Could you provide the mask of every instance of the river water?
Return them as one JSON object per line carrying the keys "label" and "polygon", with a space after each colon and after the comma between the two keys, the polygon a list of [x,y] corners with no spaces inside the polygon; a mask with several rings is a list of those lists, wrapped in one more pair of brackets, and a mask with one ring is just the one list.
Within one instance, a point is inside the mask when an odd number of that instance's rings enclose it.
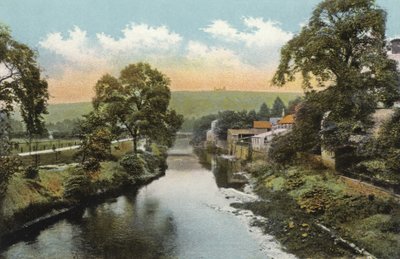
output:
{"label": "river water", "polygon": [[267,237],[257,234],[257,230],[249,226],[249,222],[245,220],[229,206],[230,201],[227,197],[226,192],[237,193],[229,187],[225,171],[220,176],[216,166],[210,166],[206,161],[193,154],[192,149],[185,143],[178,141],[180,144],[173,149],[168,159],[169,168],[165,176],[140,189],[136,192],[129,193],[103,203],[86,208],[82,217],[62,220],[48,227],[28,239],[10,246],[7,250],[0,253],[0,257],[9,258],[221,258],[225,259],[236,258],[286,258],[290,256],[281,250],[271,237]]}

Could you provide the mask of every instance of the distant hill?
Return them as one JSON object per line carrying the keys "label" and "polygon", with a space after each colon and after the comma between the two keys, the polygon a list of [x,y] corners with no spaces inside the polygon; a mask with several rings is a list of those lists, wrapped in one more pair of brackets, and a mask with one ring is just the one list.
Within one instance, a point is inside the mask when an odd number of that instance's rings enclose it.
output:
{"label": "distant hill", "polygon": [[[176,109],[178,113],[182,114],[187,118],[194,118],[224,110],[249,110],[253,109],[258,110],[261,104],[265,102],[271,107],[276,97],[280,96],[285,103],[301,95],[298,93],[286,93],[264,92],[249,92],[227,91],[203,91],[199,92],[183,91],[181,92],[172,92],[171,108]],[[91,102],[86,102],[87,103],[51,104],[48,108],[49,114],[45,116],[46,122],[57,122],[66,119],[71,119],[78,118],[92,110]],[[17,119],[19,116],[17,113],[16,115]]]}

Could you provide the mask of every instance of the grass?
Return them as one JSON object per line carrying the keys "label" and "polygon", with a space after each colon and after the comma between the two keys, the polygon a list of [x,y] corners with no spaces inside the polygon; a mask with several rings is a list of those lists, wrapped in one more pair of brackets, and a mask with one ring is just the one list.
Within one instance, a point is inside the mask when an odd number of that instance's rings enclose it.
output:
{"label": "grass", "polygon": [[[287,206],[287,212],[280,212],[279,217],[299,221],[304,212],[311,219],[317,220],[335,229],[344,237],[380,258],[400,258],[400,220],[396,217],[400,216],[400,205],[390,195],[375,188],[354,182],[340,177],[332,171],[321,169],[312,169],[299,165],[283,170],[273,170],[265,171],[262,166],[258,165],[259,171],[264,170],[262,174],[252,173],[259,178],[259,193],[269,200],[278,199],[288,196],[297,204],[293,207]],[[301,247],[294,236],[302,233],[290,233],[297,230],[285,228],[288,234],[283,233],[283,240],[291,242],[288,246],[296,250],[296,247]],[[304,249],[311,248],[312,244],[304,245]],[[267,216],[271,215],[272,211],[264,211]],[[296,207],[302,211],[294,213]],[[306,236],[302,242],[307,243]],[[287,235],[293,236],[287,240]],[[269,210],[274,209],[270,205]]]}
{"label": "grass", "polygon": [[[287,103],[301,94],[297,93],[287,93],[265,92],[251,92],[229,91],[208,91],[194,92],[178,91],[176,92],[172,92],[171,98],[170,107],[187,118],[197,118],[201,116],[216,113],[222,110],[234,110],[238,111],[243,110],[249,110],[253,109],[258,110],[263,102],[266,102],[270,108],[278,95],[285,103]],[[86,102],[84,103],[56,104],[50,104],[48,108],[49,114],[45,115],[45,119],[47,123],[53,123],[67,119],[74,119],[79,118],[83,115],[89,113],[92,109],[91,102]],[[20,116],[18,112],[15,113],[15,118],[20,120]]]}

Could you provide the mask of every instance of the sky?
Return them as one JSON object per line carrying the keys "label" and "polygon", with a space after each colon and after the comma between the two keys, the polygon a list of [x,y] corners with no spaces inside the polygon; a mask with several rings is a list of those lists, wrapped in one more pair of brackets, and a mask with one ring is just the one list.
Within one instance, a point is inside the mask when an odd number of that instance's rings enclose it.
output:
{"label": "sky", "polygon": [[[150,0],[145,1],[131,0],[0,0],[0,22],[9,26],[15,39],[28,45],[39,52],[39,62],[49,83],[50,103],[80,102],[92,100],[94,83],[104,74],[108,73],[118,76],[119,71],[126,65],[141,61],[148,62],[171,78],[172,91],[189,90],[210,90],[224,87],[229,90],[258,91],[300,91],[297,83],[279,89],[270,85],[270,81],[279,61],[279,50],[307,21],[313,9],[321,0]],[[387,27],[387,37],[391,38],[400,36],[400,0],[377,0],[378,4],[388,12]]]}

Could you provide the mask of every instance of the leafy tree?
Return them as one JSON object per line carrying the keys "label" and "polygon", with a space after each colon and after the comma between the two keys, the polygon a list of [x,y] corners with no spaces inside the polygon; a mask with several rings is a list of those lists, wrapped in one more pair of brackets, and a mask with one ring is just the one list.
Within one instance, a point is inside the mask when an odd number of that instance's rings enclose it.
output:
{"label": "leafy tree", "polygon": [[201,142],[206,140],[206,134],[209,129],[210,129],[212,121],[216,120],[217,119],[217,115],[211,114],[213,115],[208,115],[200,117],[199,119],[195,120],[193,124],[193,128],[192,143],[197,144],[201,143]]}
{"label": "leafy tree", "polygon": [[7,185],[10,178],[12,177],[13,173],[17,171],[20,165],[20,161],[15,158],[11,157],[0,156],[0,200],[4,194],[7,189]]}
{"label": "leafy tree", "polygon": [[218,117],[218,121],[216,126],[217,128],[217,134],[219,139],[227,140],[227,133],[228,129],[251,128],[252,128],[253,124],[253,122],[256,118],[252,116],[255,116],[255,112],[246,113],[248,112],[246,111],[239,111],[241,112],[227,110],[229,111],[227,111],[219,112]]}
{"label": "leafy tree", "polygon": [[377,140],[377,144],[378,148],[376,150],[375,157],[379,157],[385,159],[387,165],[393,173],[399,174],[400,170],[400,109],[397,108],[392,118],[383,125],[379,136]]}
{"label": "leafy tree", "polygon": [[260,107],[258,114],[258,116],[260,120],[269,120],[270,116],[270,110],[267,104],[264,101]]}
{"label": "leafy tree", "polygon": [[85,169],[89,171],[96,171],[100,166],[99,162],[103,161],[111,157],[111,142],[113,138],[113,135],[110,128],[105,119],[94,112],[92,112],[87,115],[85,115],[78,128],[78,135],[81,140],[81,144],[77,153],[77,157],[81,157],[81,161]]}
{"label": "leafy tree", "polygon": [[327,144],[331,150],[340,145],[345,145],[356,123],[368,128],[371,124],[370,116],[379,101],[389,106],[399,97],[399,78],[395,61],[388,59],[385,46],[385,26],[386,12],[376,5],[374,0],[325,0],[316,7],[307,25],[302,28],[301,32],[288,42],[281,50],[281,61],[273,80],[276,85],[283,85],[289,81],[293,81],[297,75],[301,74],[305,91],[321,87],[325,90],[320,92],[323,112],[330,111],[329,120],[336,125],[336,130]]}
{"label": "leafy tree", "polygon": [[288,114],[295,114],[296,112],[296,110],[299,106],[303,100],[304,99],[300,97],[296,97],[295,99],[289,101],[287,110]]}
{"label": "leafy tree", "polygon": [[176,132],[180,127],[183,121],[183,117],[172,110],[168,109],[170,98],[170,91],[169,87],[170,81],[166,76],[146,63],[138,63],[129,65],[122,70],[118,79],[110,75],[104,75],[97,83],[95,87],[96,95],[93,101],[93,104],[96,111],[104,115],[114,127],[129,134],[133,140],[133,150],[136,154],[139,139],[144,138],[169,145],[172,145]]}
{"label": "leafy tree", "polygon": [[0,129],[0,185],[0,189],[4,189],[11,175],[18,167],[14,159],[1,157],[8,154],[9,143],[9,132],[10,128],[8,119],[15,107],[20,107],[21,114],[27,130],[29,141],[31,143],[33,136],[44,131],[44,125],[42,115],[46,113],[46,109],[48,97],[47,86],[47,82],[41,78],[40,71],[36,59],[36,54],[27,46],[18,42],[13,39],[8,28],[0,24],[0,119],[3,125]]}
{"label": "leafy tree", "polygon": [[39,134],[43,132],[44,128],[44,124],[42,115],[46,113],[47,99],[48,99],[47,82],[41,78],[40,71],[36,59],[36,54],[27,46],[16,41],[11,37],[9,29],[7,27],[0,25],[0,64],[2,68],[0,75],[0,108],[2,113],[9,115],[14,109],[16,103],[18,103],[20,108],[22,117],[25,124],[30,143],[35,134]]}
{"label": "leafy tree", "polygon": [[278,96],[274,101],[271,111],[271,117],[281,117],[284,111],[286,111],[286,107],[284,103],[280,97]]}

